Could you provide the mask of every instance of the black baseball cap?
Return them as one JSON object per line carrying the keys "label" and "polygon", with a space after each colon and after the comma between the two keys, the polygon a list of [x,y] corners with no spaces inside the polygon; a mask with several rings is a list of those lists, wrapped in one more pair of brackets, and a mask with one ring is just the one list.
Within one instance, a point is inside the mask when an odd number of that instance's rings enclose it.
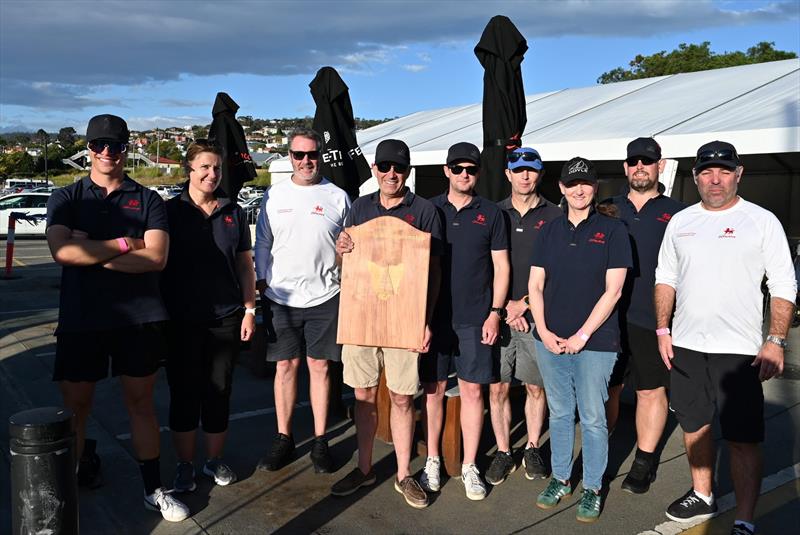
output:
{"label": "black baseball cap", "polygon": [[446,160],[446,166],[458,161],[462,161],[466,160],[480,166],[480,150],[473,144],[466,142],[460,142],[453,145],[449,148]]}
{"label": "black baseball cap", "polygon": [[86,133],[87,143],[99,139],[104,139],[124,143],[128,143],[130,135],[125,120],[117,116],[109,114],[103,114],[92,117],[88,124]]}
{"label": "black baseball cap", "polygon": [[564,164],[561,171],[560,180],[564,185],[577,180],[581,180],[594,183],[598,182],[597,172],[594,165],[590,160],[580,157],[575,157]]}
{"label": "black baseball cap", "polygon": [[627,149],[627,158],[638,157],[646,157],[655,160],[660,160],[662,155],[661,148],[657,142],[652,138],[639,137],[628,144]]}
{"label": "black baseball cap", "polygon": [[737,152],[735,148],[732,144],[721,141],[713,141],[702,146],[698,149],[694,166],[694,170],[698,172],[708,167],[715,166],[719,166],[734,169],[740,165],[740,160]]}
{"label": "black baseball cap", "polygon": [[375,164],[386,162],[401,164],[406,166],[410,166],[410,150],[406,143],[400,140],[394,139],[387,139],[380,142],[376,148],[375,159]]}

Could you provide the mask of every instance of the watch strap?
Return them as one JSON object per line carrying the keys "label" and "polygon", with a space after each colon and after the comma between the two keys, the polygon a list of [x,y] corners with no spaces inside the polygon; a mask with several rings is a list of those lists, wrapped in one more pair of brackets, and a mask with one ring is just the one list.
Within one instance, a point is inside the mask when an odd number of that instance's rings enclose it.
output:
{"label": "watch strap", "polygon": [[671,333],[670,329],[667,327],[663,327],[665,328],[660,328],[655,330],[655,332],[657,336],[668,335]]}
{"label": "watch strap", "polygon": [[130,247],[125,239],[120,237],[116,239],[117,242],[120,248],[120,252],[123,254],[127,253],[130,249]]}
{"label": "watch strap", "polygon": [[787,347],[787,343],[785,338],[780,337],[776,335],[768,335],[766,338],[766,342],[769,342],[779,346],[780,347],[784,349]]}

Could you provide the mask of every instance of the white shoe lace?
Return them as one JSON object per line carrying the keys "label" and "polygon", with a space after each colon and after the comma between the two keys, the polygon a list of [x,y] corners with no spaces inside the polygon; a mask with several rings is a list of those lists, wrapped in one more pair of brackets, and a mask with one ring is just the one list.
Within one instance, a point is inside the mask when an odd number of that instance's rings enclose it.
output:
{"label": "white shoe lace", "polygon": [[189,517],[189,510],[187,506],[175,498],[167,491],[162,488],[156,490],[152,496],[152,501],[157,507],[165,520],[172,521],[179,521]]}
{"label": "white shoe lace", "polygon": [[693,494],[692,494],[681,502],[681,506],[684,507],[688,507],[694,503],[699,503],[701,502],[700,498]]}
{"label": "white shoe lace", "polygon": [[477,467],[473,464],[469,464],[466,468],[462,469],[462,480],[464,481],[465,485],[469,487],[471,491],[484,491],[484,486],[480,478],[479,473]]}

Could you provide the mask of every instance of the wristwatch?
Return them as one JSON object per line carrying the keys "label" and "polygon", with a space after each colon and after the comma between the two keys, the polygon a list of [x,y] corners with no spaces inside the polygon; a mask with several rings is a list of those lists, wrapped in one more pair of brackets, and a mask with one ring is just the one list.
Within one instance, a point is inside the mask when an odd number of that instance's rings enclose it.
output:
{"label": "wristwatch", "polygon": [[256,315],[256,308],[249,308],[245,307],[245,314],[250,314],[254,316]]}
{"label": "wristwatch", "polygon": [[787,345],[786,339],[775,335],[768,335],[766,338],[766,342],[769,342],[775,344],[784,349],[786,349],[788,344]]}
{"label": "wristwatch", "polygon": [[522,299],[524,303],[528,306],[530,306],[529,295],[525,295]]}
{"label": "wristwatch", "polygon": [[495,308],[497,307],[493,307],[490,309],[492,313],[493,312],[497,313],[499,317],[501,320],[505,320],[507,317],[507,310],[503,307]]}

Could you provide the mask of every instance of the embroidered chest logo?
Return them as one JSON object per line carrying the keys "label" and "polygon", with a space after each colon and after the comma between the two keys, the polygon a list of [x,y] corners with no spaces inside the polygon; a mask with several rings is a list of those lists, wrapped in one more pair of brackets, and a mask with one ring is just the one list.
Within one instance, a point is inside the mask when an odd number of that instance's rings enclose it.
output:
{"label": "embroidered chest logo", "polygon": [[486,223],[486,219],[484,215],[479,213],[472,222],[472,223],[481,225],[485,225]]}
{"label": "embroidered chest logo", "polygon": [[718,237],[719,238],[736,238],[734,229],[730,227],[726,227]]}
{"label": "embroidered chest logo", "polygon": [[412,225],[415,220],[415,216],[412,214],[406,214],[403,219],[408,223]]}
{"label": "embroidered chest logo", "polygon": [[605,241],[605,234],[601,232],[596,232],[588,241],[590,243],[603,244],[607,243]]}
{"label": "embroidered chest logo", "polygon": [[666,223],[669,222],[672,216],[668,213],[663,213],[663,214],[657,217],[657,221],[664,222]]}
{"label": "embroidered chest logo", "polygon": [[535,230],[540,230],[543,226],[545,224],[545,220],[541,219],[543,220],[539,220],[534,227]]}
{"label": "embroidered chest logo", "polygon": [[324,215],[324,210],[322,206],[320,205],[316,205],[311,213],[313,214],[311,215]]}
{"label": "embroidered chest logo", "polygon": [[226,226],[232,226],[234,225],[234,221],[232,216],[230,215],[225,215],[223,219]]}
{"label": "embroidered chest logo", "polygon": [[121,208],[129,210],[139,211],[141,210],[140,201],[136,199],[131,199]]}

